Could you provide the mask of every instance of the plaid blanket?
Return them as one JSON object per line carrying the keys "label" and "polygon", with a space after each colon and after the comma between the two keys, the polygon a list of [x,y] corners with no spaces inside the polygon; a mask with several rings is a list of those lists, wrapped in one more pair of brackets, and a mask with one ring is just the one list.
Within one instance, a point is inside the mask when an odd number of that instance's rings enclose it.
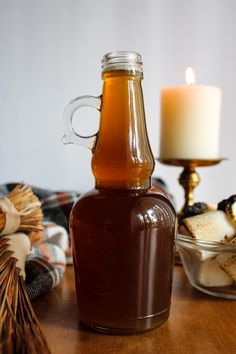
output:
{"label": "plaid blanket", "polygon": [[[52,191],[39,188],[32,186],[32,190],[42,202],[43,218],[45,228],[43,234],[43,239],[37,246],[33,247],[31,253],[27,256],[25,268],[26,272],[26,285],[28,293],[31,299],[33,299],[47,292],[62,281],[66,265],[67,264],[72,264],[72,257],[69,236],[69,217],[71,209],[74,203],[78,198],[80,194],[74,191]],[[162,179],[154,178],[152,181],[153,187],[160,189],[166,193],[168,193],[166,185]],[[8,193],[15,187],[16,183],[10,183],[8,184],[0,185],[0,196],[4,196]]]}

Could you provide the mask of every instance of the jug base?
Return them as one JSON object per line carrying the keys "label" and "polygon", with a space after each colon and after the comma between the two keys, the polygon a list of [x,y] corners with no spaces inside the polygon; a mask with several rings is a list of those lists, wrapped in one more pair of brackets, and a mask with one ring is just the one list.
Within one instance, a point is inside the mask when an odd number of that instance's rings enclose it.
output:
{"label": "jug base", "polygon": [[122,321],[116,321],[116,323],[109,322],[111,323],[98,324],[92,321],[80,316],[80,320],[87,326],[96,331],[101,332],[107,334],[124,335],[135,334],[148,331],[159,327],[167,321],[169,317],[170,309],[165,310],[152,316],[143,317],[140,319],[134,319]]}

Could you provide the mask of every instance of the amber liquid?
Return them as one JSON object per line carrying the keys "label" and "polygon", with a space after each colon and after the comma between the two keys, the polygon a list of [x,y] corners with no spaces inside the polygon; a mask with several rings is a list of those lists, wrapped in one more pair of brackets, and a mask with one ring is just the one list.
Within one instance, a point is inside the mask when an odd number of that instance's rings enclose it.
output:
{"label": "amber liquid", "polygon": [[92,169],[96,182],[96,188],[79,198],[72,211],[70,221],[73,250],[75,275],[80,319],[93,328],[111,333],[131,333],[143,331],[159,326],[168,318],[170,306],[173,262],[173,255],[175,228],[175,212],[167,198],[160,194],[147,190],[150,186],[150,177],[154,166],[154,162],[147,137],[141,85],[142,74],[122,70],[103,73],[104,84],[99,133],[92,160]]}
{"label": "amber liquid", "polygon": [[126,71],[112,71],[103,74],[104,84],[102,99],[101,115],[98,139],[92,159],[92,170],[96,180],[96,186],[104,188],[148,188],[150,185],[150,177],[154,166],[154,162],[147,135],[141,83],[142,74],[134,75]]}
{"label": "amber liquid", "polygon": [[164,196],[145,190],[137,191],[111,190],[95,189],[83,196],[74,207],[71,218],[71,225],[74,255],[75,275],[80,319],[88,325],[97,329],[114,333],[130,333],[148,330],[158,326],[167,320],[169,315],[172,280],[175,212]]}

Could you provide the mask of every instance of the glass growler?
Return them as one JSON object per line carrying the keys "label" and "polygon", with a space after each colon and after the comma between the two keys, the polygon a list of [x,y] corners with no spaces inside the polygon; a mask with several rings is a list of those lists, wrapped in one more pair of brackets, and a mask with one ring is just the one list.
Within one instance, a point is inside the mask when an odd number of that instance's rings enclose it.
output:
{"label": "glass growler", "polygon": [[[104,81],[102,97],[83,96],[75,99],[65,108],[65,129],[64,142],[82,144],[92,149],[92,171],[95,177],[95,188],[80,197],[73,207],[70,218],[70,229],[72,241],[76,288],[80,320],[95,329],[109,333],[132,333],[144,331],[157,327],[167,320],[169,315],[171,296],[176,215],[172,204],[162,192],[151,188],[151,176],[154,166],[154,161],[147,135],[141,81],[143,76],[141,58],[140,54],[129,52],[113,52],[104,56],[102,77]],[[78,134],[73,127],[73,113],[82,106],[92,106],[100,111],[100,125],[98,133],[86,138]]]}

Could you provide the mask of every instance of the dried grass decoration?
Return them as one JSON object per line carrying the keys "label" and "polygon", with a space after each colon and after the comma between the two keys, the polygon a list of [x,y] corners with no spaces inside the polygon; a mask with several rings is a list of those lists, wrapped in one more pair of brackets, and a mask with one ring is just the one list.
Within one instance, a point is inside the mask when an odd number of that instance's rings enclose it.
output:
{"label": "dried grass decoration", "polygon": [[5,197],[0,198],[0,354],[45,354],[50,353],[49,349],[39,326],[39,324],[34,312],[24,283],[25,277],[25,259],[31,248],[41,237],[43,228],[42,223],[42,215],[41,204],[37,197],[33,194],[32,190],[28,185],[19,184]]}

